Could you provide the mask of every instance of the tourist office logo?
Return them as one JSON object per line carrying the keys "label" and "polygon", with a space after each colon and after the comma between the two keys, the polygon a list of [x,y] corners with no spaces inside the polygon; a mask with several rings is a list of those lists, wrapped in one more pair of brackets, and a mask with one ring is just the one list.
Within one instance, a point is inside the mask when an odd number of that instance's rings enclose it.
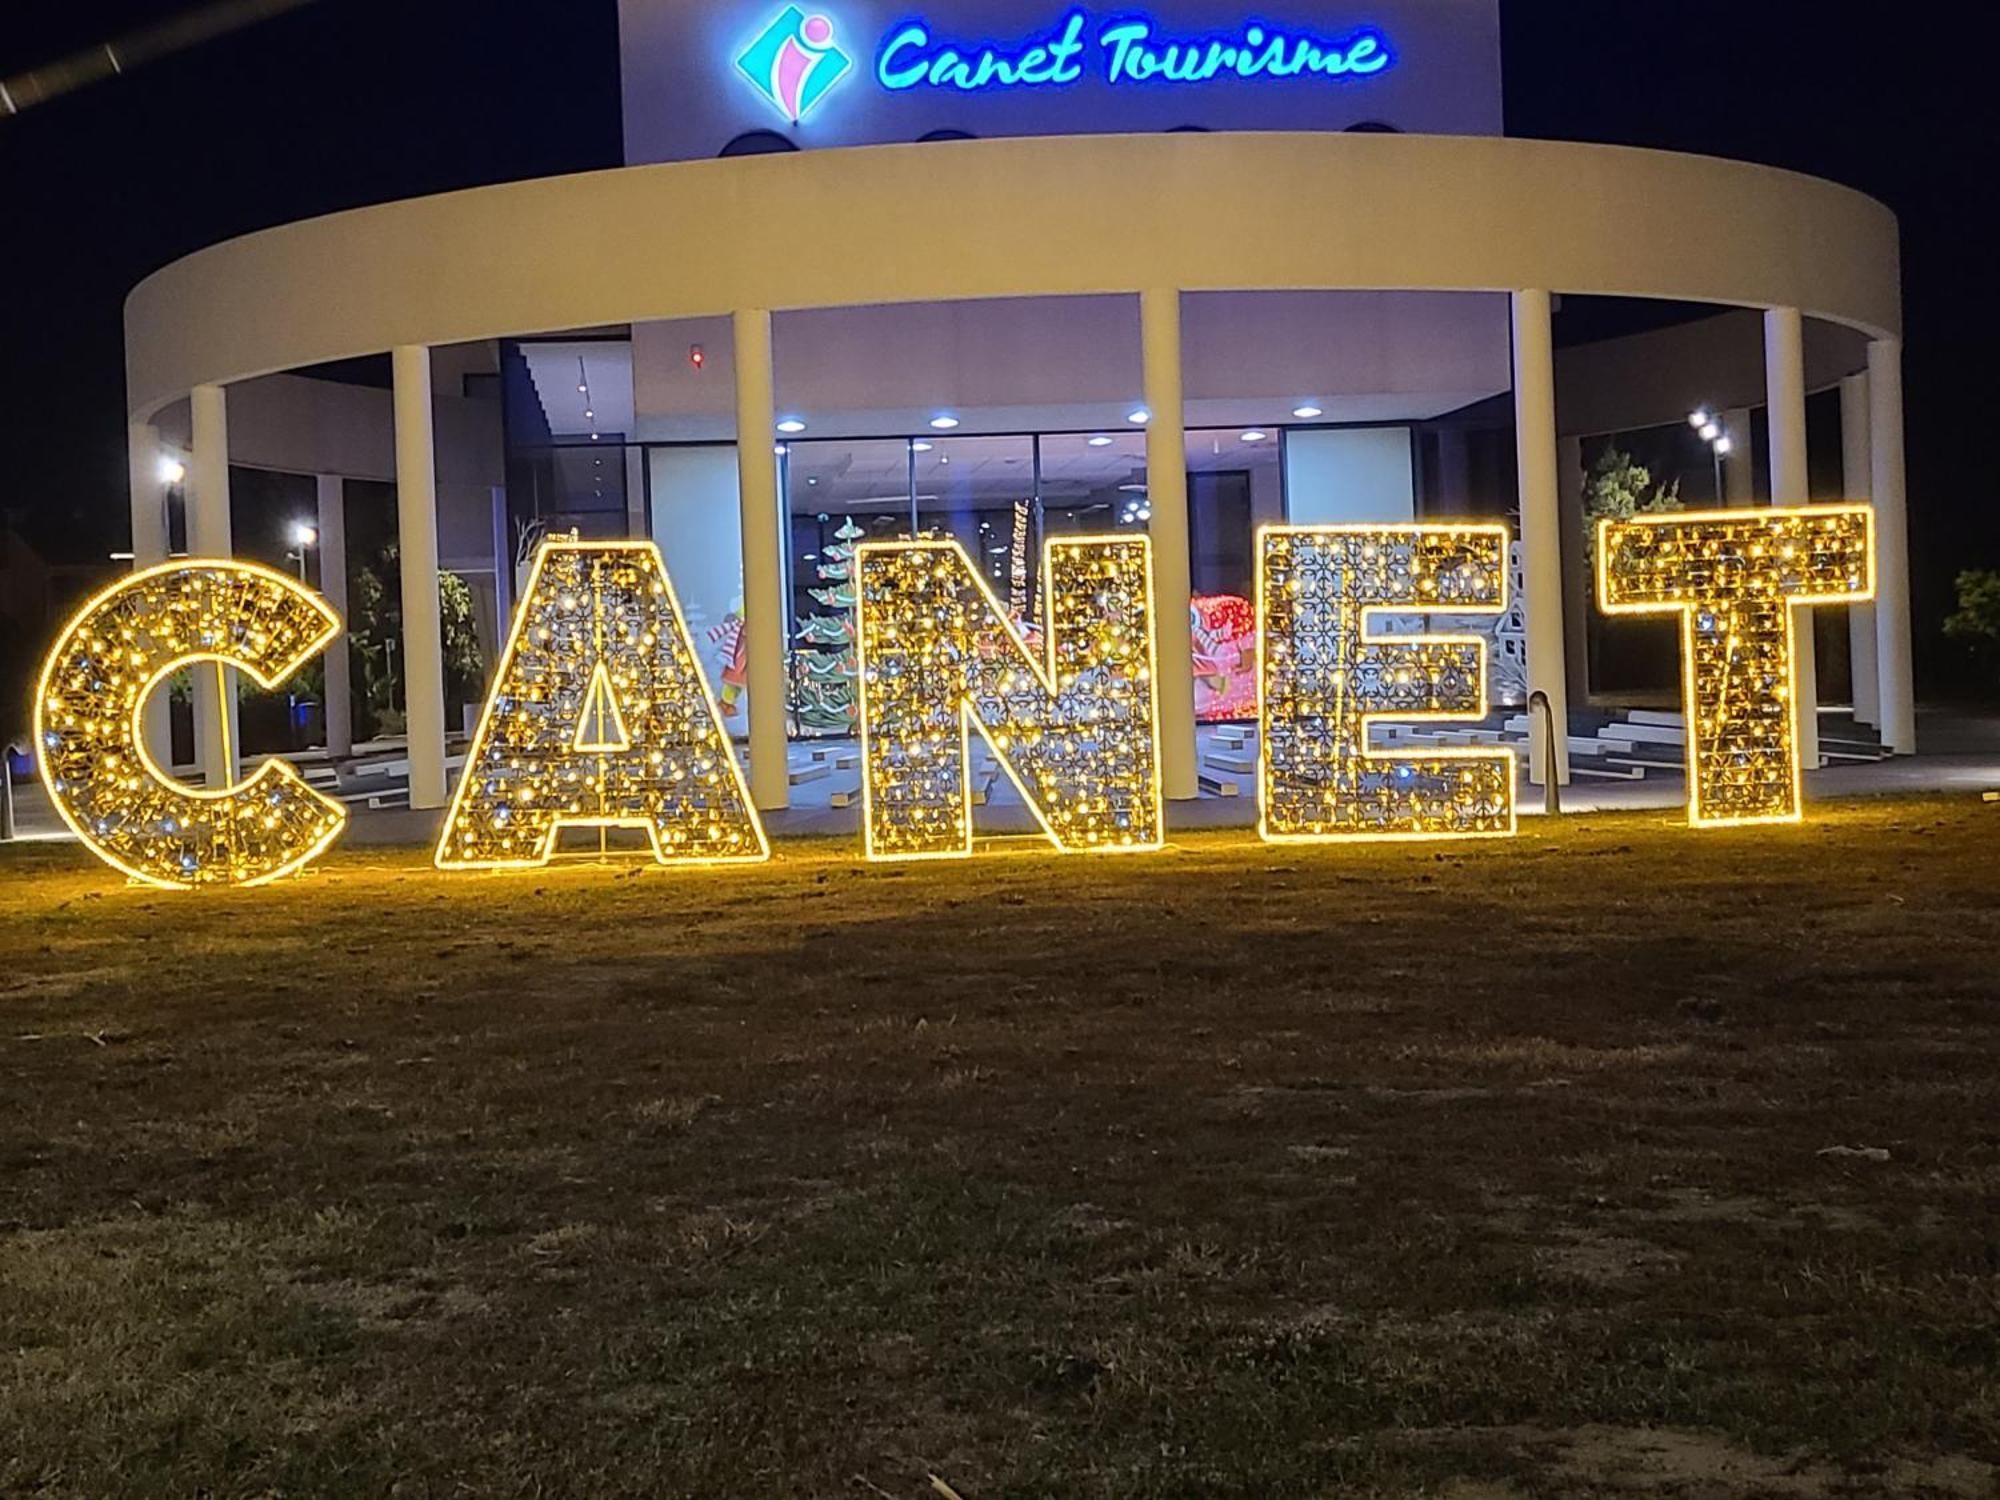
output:
{"label": "tourist office logo", "polygon": [[808,14],[794,4],[782,10],[737,59],[737,66],[751,84],[795,124],[804,118],[851,65],[851,59],[833,43],[833,22],[826,14]]}
{"label": "tourist office logo", "polygon": [[[1148,538],[1130,534],[1048,540],[1039,651],[953,538],[861,543],[853,557],[865,855],[874,861],[962,857],[974,852],[969,740],[983,738],[1058,853],[1144,854],[1164,846],[1152,560]],[[1385,631],[1384,616],[1494,614],[1508,607],[1508,528],[1490,522],[1267,527],[1257,535],[1258,835],[1269,843],[1511,836],[1516,830],[1514,756],[1501,747],[1377,748],[1370,729],[1383,722],[1485,718],[1488,645],[1480,635]],[[549,539],[538,554],[433,856],[440,870],[494,870],[547,864],[565,828],[642,830],[661,865],[762,862],[771,850],[657,547],[650,541],[591,542]],[[88,602],[57,637],[38,684],[33,721],[38,768],[55,808],[88,849],[140,882],[172,888],[258,885],[302,869],[339,837],[348,815],[278,758],[221,787],[189,789],[152,758],[142,728],[147,703],[184,667],[216,672],[218,706],[235,671],[273,689],[334,642],[341,623],[323,599],[290,575],[231,559],[183,559],[130,574]],[[1594,551],[1599,608],[1672,617],[1680,623],[1690,825],[1702,827],[1797,821],[1803,808],[1791,701],[1798,613],[1814,604],[1866,601],[1875,587],[1872,508],[1855,504],[1659,514],[1599,524]]]}

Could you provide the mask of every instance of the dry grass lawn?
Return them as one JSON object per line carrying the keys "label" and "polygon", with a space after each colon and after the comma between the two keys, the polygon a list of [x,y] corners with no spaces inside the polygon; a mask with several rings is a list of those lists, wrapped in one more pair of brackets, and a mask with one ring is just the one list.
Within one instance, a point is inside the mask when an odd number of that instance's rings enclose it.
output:
{"label": "dry grass lawn", "polygon": [[1960,800],[1847,805],[1804,827],[1694,835],[1657,814],[1529,823],[1513,843],[1281,850],[1214,834],[1146,859],[1054,861],[1015,844],[959,865],[864,867],[845,843],[789,847],[767,868],[683,873],[589,862],[520,875],[438,877],[418,851],[337,853],[310,876],[261,892],[193,898],[126,887],[74,848],[0,850],[0,1495],[927,1497],[1079,1496],[1995,1494],[2000,1442],[2000,810]]}

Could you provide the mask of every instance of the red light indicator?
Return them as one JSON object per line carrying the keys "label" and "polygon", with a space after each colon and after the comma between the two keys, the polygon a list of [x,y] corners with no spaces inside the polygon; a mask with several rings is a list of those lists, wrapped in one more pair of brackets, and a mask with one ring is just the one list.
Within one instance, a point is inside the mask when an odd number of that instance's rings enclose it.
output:
{"label": "red light indicator", "polygon": [[705,363],[705,353],[702,345],[697,343],[690,346],[688,357],[690,365],[697,370],[702,369]]}

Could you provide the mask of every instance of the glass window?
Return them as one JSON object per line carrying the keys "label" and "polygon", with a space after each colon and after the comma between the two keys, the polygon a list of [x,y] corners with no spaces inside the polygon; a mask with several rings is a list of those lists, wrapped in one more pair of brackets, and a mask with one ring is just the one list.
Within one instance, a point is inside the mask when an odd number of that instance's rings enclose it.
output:
{"label": "glass window", "polygon": [[1037,546],[1034,515],[1036,495],[1034,438],[1026,436],[998,437],[941,437],[912,442],[917,531],[922,535],[956,539],[1000,601],[1020,623],[1029,619],[1032,603],[1032,556]]}
{"label": "glass window", "polygon": [[791,728],[799,737],[844,736],[855,734],[857,713],[852,564],[854,547],[863,540],[911,536],[914,524],[910,483],[911,445],[904,439],[790,441],[779,445],[788,527],[788,670]]}
{"label": "glass window", "polygon": [[1281,444],[1276,429],[1249,427],[1190,431],[1187,436],[1191,627],[1197,720],[1208,722],[1250,718],[1257,713],[1255,618],[1256,533],[1259,527],[1284,520]]}

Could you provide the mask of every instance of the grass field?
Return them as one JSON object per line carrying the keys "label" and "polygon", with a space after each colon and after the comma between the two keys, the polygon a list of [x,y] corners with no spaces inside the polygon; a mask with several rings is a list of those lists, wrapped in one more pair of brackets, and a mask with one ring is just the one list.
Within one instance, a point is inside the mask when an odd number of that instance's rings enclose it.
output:
{"label": "grass field", "polygon": [[958,865],[862,866],[848,844],[789,846],[766,868],[682,873],[595,863],[504,876],[438,877],[418,852],[335,854],[307,878],[249,894],[191,897],[128,888],[73,848],[0,850],[0,1494],[46,1496],[823,1496],[998,1497],[1994,1494],[2000,1459],[2000,810],[1962,801],[1852,804],[1802,827],[1694,834],[1659,815],[1530,822],[1512,843],[1265,849],[1241,834],[1194,837],[1150,858],[1054,860],[1019,844]]}

